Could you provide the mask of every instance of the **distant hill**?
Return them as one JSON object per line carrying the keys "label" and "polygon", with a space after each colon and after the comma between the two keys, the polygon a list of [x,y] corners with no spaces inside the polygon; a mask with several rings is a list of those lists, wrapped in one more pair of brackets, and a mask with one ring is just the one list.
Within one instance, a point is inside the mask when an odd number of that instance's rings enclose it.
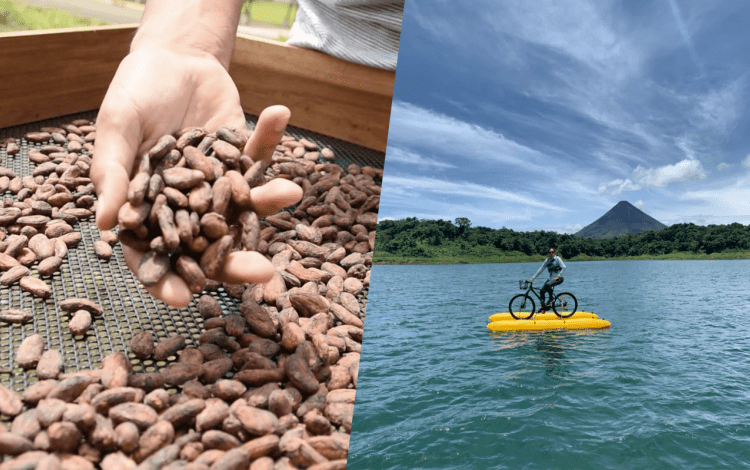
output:
{"label": "distant hill", "polygon": [[660,230],[666,228],[667,226],[653,218],[626,201],[621,201],[605,214],[594,222],[575,234],[577,236],[599,239],[610,238],[630,234],[639,233],[652,230]]}

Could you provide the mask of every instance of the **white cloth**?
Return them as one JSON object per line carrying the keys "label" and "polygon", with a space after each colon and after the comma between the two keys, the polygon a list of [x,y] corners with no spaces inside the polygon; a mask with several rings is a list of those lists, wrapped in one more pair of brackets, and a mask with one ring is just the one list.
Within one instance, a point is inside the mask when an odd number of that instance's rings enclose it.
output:
{"label": "white cloth", "polygon": [[298,0],[298,7],[295,20],[287,44],[317,50],[347,61],[394,71],[396,67],[404,5],[404,0]]}

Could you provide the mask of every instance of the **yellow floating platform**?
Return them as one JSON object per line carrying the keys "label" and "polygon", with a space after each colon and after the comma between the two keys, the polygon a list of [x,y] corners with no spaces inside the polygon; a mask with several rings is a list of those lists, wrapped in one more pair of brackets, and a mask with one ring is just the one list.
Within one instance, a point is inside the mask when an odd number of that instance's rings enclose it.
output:
{"label": "yellow floating platform", "polygon": [[[489,322],[504,321],[516,321],[509,312],[495,313],[489,317]],[[565,320],[580,319],[598,319],[598,315],[590,312],[577,312],[573,315]],[[535,320],[559,320],[560,318],[553,312],[548,312],[543,314],[537,314],[532,318]]]}
{"label": "yellow floating platform", "polygon": [[597,329],[608,328],[611,324],[609,321],[596,318],[578,318],[580,319],[552,320],[521,320],[495,321],[488,324],[487,328],[492,331],[536,331],[562,329],[578,330],[579,329]]}

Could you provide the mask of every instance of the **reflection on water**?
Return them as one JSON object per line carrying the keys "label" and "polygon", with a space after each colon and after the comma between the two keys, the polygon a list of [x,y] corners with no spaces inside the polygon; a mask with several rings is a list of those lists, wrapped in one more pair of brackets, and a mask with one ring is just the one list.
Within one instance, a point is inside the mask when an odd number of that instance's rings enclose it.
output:
{"label": "reflection on water", "polygon": [[574,344],[570,344],[570,337],[566,338],[560,335],[539,335],[536,341],[536,351],[541,352],[545,371],[548,376],[559,378],[567,375],[567,371],[565,367],[568,361],[565,360],[565,349],[574,348]]}
{"label": "reflection on water", "polygon": [[[580,468],[589,469],[612,468],[748,468],[750,433],[746,411],[750,405],[750,322],[746,322],[747,290],[732,283],[714,282],[749,270],[750,261],[620,262],[570,263],[566,283],[579,299],[579,310],[594,312],[613,323],[609,329],[506,332],[489,332],[486,327],[489,315],[504,310],[529,265],[439,266],[374,266],[348,465],[349,470],[367,469]],[[680,280],[679,289],[669,281],[677,274]],[[722,314],[715,314],[715,305],[722,305]],[[616,277],[619,283],[602,283]]]}

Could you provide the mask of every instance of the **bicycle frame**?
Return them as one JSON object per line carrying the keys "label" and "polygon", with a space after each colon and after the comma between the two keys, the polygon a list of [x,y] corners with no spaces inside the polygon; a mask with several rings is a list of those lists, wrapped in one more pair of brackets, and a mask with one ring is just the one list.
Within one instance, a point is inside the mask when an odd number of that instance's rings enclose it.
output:
{"label": "bicycle frame", "polygon": [[[525,293],[527,296],[530,292],[534,294],[540,302],[541,303],[542,302],[541,295],[541,289],[539,288],[534,288],[533,283],[529,283],[529,288],[528,288]],[[551,303],[554,299],[554,285],[552,288],[552,293],[550,296],[549,302]]]}
{"label": "bicycle frame", "polygon": [[[577,311],[578,305],[577,300],[573,294],[569,292],[563,292],[555,296],[554,290],[554,286],[550,286],[551,290],[547,307],[542,300],[542,288],[535,288],[532,282],[524,281],[520,281],[521,287],[526,286],[525,288],[521,289],[523,293],[513,296],[509,304],[509,309],[511,316],[517,320],[532,318],[536,312],[533,297],[535,296],[541,304],[540,311],[545,311],[550,308],[554,311],[557,316],[563,319],[571,317]],[[532,304],[530,307],[525,305],[528,299]],[[516,300],[520,300],[520,304],[514,305]],[[570,304],[573,308],[568,308]],[[522,314],[519,312],[527,312]],[[528,308],[532,310],[525,310]]]}

